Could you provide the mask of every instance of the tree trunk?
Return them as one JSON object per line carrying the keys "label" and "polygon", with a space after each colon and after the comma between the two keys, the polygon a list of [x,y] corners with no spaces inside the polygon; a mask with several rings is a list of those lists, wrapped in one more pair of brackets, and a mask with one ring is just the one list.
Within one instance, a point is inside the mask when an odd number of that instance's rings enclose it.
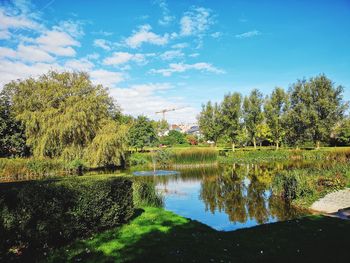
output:
{"label": "tree trunk", "polygon": [[275,150],[278,151],[279,149],[279,142],[277,140],[275,144],[276,144],[276,146]]}
{"label": "tree trunk", "polygon": [[319,150],[320,148],[320,141],[318,139],[316,142],[316,149]]}
{"label": "tree trunk", "polygon": [[232,142],[232,151],[235,152],[235,144],[236,143]]}
{"label": "tree trunk", "polygon": [[256,141],[255,137],[253,137],[253,141],[254,149],[256,149]]}

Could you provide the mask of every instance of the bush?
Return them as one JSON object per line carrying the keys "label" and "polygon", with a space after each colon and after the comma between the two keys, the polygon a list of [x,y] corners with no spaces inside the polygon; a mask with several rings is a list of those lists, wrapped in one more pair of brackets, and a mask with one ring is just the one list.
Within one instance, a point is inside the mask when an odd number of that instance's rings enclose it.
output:
{"label": "bush", "polygon": [[102,179],[82,177],[59,180],[50,180],[8,183],[0,185],[0,228],[2,232],[0,239],[0,251],[7,251],[11,248],[22,247],[24,252],[41,250],[48,247],[54,247],[78,237],[83,237],[100,230],[109,228],[127,222],[133,213],[132,183],[129,179],[115,177]]}

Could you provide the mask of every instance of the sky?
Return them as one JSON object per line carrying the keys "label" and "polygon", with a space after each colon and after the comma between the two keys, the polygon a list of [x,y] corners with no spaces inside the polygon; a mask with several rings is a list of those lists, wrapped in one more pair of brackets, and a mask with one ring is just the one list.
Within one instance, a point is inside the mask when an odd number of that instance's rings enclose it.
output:
{"label": "sky", "polygon": [[160,119],[162,115],[154,113],[163,109],[178,109],[165,115],[169,123],[195,123],[202,104],[210,100],[218,103],[229,92],[240,92],[245,95],[255,88],[268,95],[276,86],[287,89],[295,81],[324,73],[338,85],[344,86],[344,100],[350,100],[350,0],[297,0],[289,1],[267,0],[229,0],[215,1],[193,0],[133,0],[125,1],[69,0],[0,0],[0,87],[13,80],[39,76],[49,70],[87,71],[94,83],[104,85],[125,113],[135,116],[143,114],[153,119]]}

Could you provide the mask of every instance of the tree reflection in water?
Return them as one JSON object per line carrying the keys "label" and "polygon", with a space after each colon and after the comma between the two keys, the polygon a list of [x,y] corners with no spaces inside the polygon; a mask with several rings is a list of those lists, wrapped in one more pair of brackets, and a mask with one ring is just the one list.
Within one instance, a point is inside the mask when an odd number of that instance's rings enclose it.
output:
{"label": "tree reflection in water", "polygon": [[[271,188],[273,178],[281,169],[294,169],[290,164],[283,164],[279,164],[261,165],[253,164],[222,166],[180,170],[180,175],[149,177],[141,179],[155,182],[159,191],[169,198],[165,198],[165,205],[170,211],[173,207],[175,213],[183,212],[183,215],[199,220],[206,220],[203,216],[209,217],[208,213],[215,216],[223,213],[227,215],[229,222],[236,224],[246,224],[249,226],[277,221],[286,220],[305,214],[305,211],[301,211],[291,206],[278,197],[273,195]],[[188,197],[182,196],[179,192],[190,195]],[[201,213],[201,215],[193,215],[193,213]],[[188,190],[189,186],[194,189]],[[203,207],[201,212],[199,207]]]}

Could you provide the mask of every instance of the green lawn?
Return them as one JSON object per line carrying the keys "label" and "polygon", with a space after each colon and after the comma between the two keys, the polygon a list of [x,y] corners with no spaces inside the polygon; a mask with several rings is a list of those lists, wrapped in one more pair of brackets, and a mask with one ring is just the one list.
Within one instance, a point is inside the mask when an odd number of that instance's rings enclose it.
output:
{"label": "green lawn", "polygon": [[47,258],[46,262],[193,262],[349,262],[349,246],[348,239],[350,235],[350,221],[321,216],[310,216],[295,220],[266,225],[230,232],[224,232],[216,231],[198,222],[189,220],[159,208],[145,208],[139,210],[138,215],[128,224],[120,228],[107,231],[99,234],[87,240],[78,241],[69,246],[54,252]]}

